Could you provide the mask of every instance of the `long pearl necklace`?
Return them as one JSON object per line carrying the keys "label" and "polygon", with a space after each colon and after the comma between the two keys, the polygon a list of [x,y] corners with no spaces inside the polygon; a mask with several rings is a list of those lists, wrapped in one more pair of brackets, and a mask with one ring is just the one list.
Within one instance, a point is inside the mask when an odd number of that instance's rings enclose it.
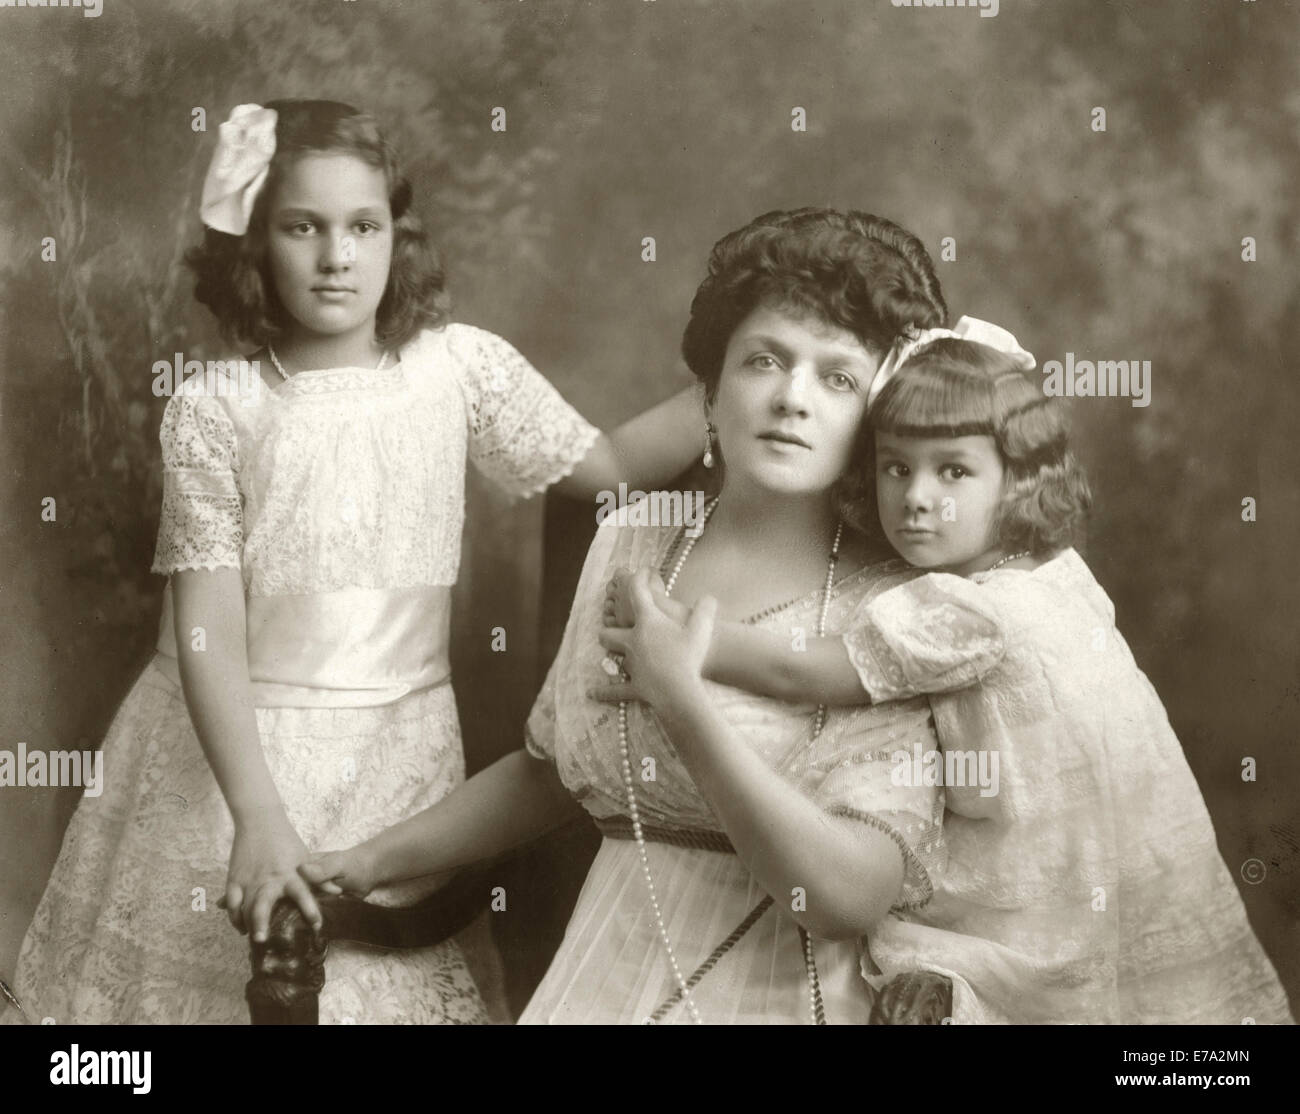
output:
{"label": "long pearl necklace", "polygon": [[[270,359],[275,369],[281,376],[283,380],[287,381],[290,377],[276,356],[273,346],[268,343],[267,348]],[[379,362],[374,371],[382,370],[386,365],[389,353],[386,349],[382,354]]]}
{"label": "long pearl necklace", "polygon": [[[647,847],[637,805],[630,756],[627,701],[619,703],[618,721],[621,767],[630,820],[659,938],[663,944],[681,997],[695,1025],[703,1022],[668,934],[649,863]],[[842,539],[843,524],[840,520],[832,545],[817,626],[817,637],[824,636],[835,571]],[[718,504],[716,496],[705,510],[697,531],[686,539],[665,584],[665,595],[670,595],[686,560]],[[811,937],[803,933],[805,967],[809,977],[810,1016],[814,1025],[820,1022],[820,999]],[[821,733],[827,713],[827,705],[819,705],[814,718],[813,739]]]}

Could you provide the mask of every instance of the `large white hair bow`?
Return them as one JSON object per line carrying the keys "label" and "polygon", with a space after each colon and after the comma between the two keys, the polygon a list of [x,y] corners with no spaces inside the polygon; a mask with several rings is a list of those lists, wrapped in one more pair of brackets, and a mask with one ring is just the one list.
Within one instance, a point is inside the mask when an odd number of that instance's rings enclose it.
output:
{"label": "large white hair bow", "polygon": [[1032,371],[1036,365],[1035,357],[1020,346],[1014,335],[996,324],[963,315],[952,330],[943,328],[919,329],[913,327],[897,340],[881,363],[868,391],[868,405],[872,403],[886,384],[897,372],[900,366],[918,349],[931,341],[941,338],[953,338],[977,342],[1002,352],[1011,357],[1017,369],[1021,371]]}
{"label": "large white hair bow", "polygon": [[227,121],[220,125],[218,144],[203,185],[200,212],[203,223],[213,229],[233,235],[243,235],[247,230],[256,199],[266,179],[270,162],[276,150],[276,111],[256,104],[245,104],[235,107]]}

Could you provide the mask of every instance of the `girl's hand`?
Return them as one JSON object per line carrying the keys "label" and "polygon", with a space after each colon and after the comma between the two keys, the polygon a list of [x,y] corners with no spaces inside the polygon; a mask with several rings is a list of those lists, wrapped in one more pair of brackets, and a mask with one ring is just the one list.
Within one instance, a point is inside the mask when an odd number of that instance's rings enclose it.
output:
{"label": "girl's hand", "polygon": [[717,603],[712,596],[702,597],[693,609],[686,609],[685,621],[680,621],[660,607],[652,588],[650,569],[640,569],[629,579],[628,594],[632,607],[634,624],[631,629],[606,628],[599,633],[600,642],[606,649],[623,655],[623,670],[631,678],[628,684],[611,685],[591,691],[592,698],[609,703],[638,699],[660,709],[677,703],[700,682],[712,635]]}
{"label": "girl's hand", "polygon": [[[631,597],[631,586],[634,573],[629,569],[619,569],[613,575],[607,587],[603,612],[604,626],[624,628],[634,626],[635,614]],[[691,609],[668,596],[661,578],[656,573],[650,576],[649,581],[652,595],[659,609],[684,626]]]}
{"label": "girl's hand", "polygon": [[328,893],[337,894],[345,892],[361,897],[368,895],[378,882],[378,872],[372,856],[366,849],[365,844],[361,844],[345,850],[318,853],[299,866],[298,873],[305,880],[314,886]]}
{"label": "girl's hand", "polygon": [[309,858],[308,850],[286,817],[280,816],[272,820],[236,826],[230,861],[225,895],[218,904],[227,911],[232,924],[242,933],[252,932],[254,940],[261,942],[266,940],[272,907],[279,898],[287,896],[293,899],[314,929],[319,930],[323,923],[322,915],[308,885],[298,874],[298,866]]}

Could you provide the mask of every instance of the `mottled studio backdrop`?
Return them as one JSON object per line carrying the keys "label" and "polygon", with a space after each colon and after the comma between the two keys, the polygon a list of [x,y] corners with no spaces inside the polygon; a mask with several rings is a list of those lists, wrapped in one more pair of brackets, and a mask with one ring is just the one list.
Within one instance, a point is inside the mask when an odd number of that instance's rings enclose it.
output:
{"label": "mottled studio backdrop", "polygon": [[[1005,324],[1040,358],[1151,360],[1150,405],[1102,397],[1072,403],[1077,440],[1098,500],[1085,554],[1117,604],[1120,626],[1169,709],[1255,923],[1295,1000],[1300,996],[1300,793],[1297,566],[1300,254],[1300,9],[1278,0],[1002,0],[992,19],[973,9],[898,9],[887,0],[552,0],[249,2],[104,0],[97,19],[77,9],[0,8],[0,510],[0,747],[95,747],[154,640],[163,578],[148,574],[161,491],[157,431],[163,405],[149,390],[154,359],[222,354],[209,317],[192,300],[180,253],[198,237],[197,194],[219,124],[235,104],[288,96],[341,98],[379,114],[406,154],[424,214],[448,256],[458,317],[510,338],[591,418],[608,428],[687,383],[676,346],[710,244],[723,233],[769,209],[823,203],[886,214],[919,233],[936,257],[950,308]],[[471,769],[516,746],[540,674],[541,501],[511,508],[475,480],[453,645]],[[0,788],[0,975],[11,976],[20,939],[53,861],[76,791]],[[545,964],[551,937],[519,925],[500,929],[516,1008]],[[584,864],[550,854],[558,904],[581,878]],[[508,628],[508,653],[490,653],[490,629]],[[56,499],[56,521],[41,521],[44,498]],[[57,258],[42,260],[42,238],[55,237]],[[493,109],[505,108],[505,131],[491,130]]]}

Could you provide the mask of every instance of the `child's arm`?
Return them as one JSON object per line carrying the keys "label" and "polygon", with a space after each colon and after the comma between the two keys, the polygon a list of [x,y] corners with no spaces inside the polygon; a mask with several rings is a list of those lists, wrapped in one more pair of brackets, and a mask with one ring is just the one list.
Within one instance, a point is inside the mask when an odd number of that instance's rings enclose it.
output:
{"label": "child's arm", "polygon": [[531,841],[579,815],[583,810],[560,781],[552,763],[536,759],[522,749],[509,754],[478,773],[440,801],[420,813],[347,850],[317,854],[298,870],[303,878],[323,888],[364,895],[378,885],[434,874],[495,856]]}
{"label": "child's arm", "polygon": [[[858,705],[871,703],[841,637],[808,637],[807,632],[792,631],[789,637],[744,623],[717,621],[702,673],[711,681],[796,703],[806,701],[832,705]],[[633,621],[630,573],[621,569],[609,582],[605,607],[606,630],[600,639],[605,648],[623,653],[629,631]],[[666,595],[659,577],[650,577],[651,598],[659,610],[682,625],[690,609]],[[632,695],[626,686],[616,686],[616,691],[599,693],[602,700],[628,698]]]}
{"label": "child's arm", "polygon": [[704,420],[698,388],[688,388],[625,422],[608,434],[602,433],[585,457],[567,477],[557,482],[554,489],[575,498],[595,498],[600,492],[616,490],[621,481],[631,489],[652,490],[662,487],[680,475],[703,453]]}
{"label": "child's arm", "polygon": [[830,705],[863,705],[871,702],[840,636],[810,637],[792,632],[789,638],[768,630],[741,623],[725,622],[717,625],[705,664],[704,674],[711,681],[792,702],[811,702]]}
{"label": "child's arm", "polygon": [[[320,926],[321,915],[309,888],[296,872],[309,853],[290,822],[266,764],[253,705],[248,671],[244,591],[239,569],[219,568],[211,570],[181,570],[171,576],[179,670],[189,713],[202,748],[234,819],[235,831],[223,903],[234,926],[264,940],[270,911],[279,896],[292,896],[312,924]],[[193,649],[195,627],[204,629],[203,651]]]}

